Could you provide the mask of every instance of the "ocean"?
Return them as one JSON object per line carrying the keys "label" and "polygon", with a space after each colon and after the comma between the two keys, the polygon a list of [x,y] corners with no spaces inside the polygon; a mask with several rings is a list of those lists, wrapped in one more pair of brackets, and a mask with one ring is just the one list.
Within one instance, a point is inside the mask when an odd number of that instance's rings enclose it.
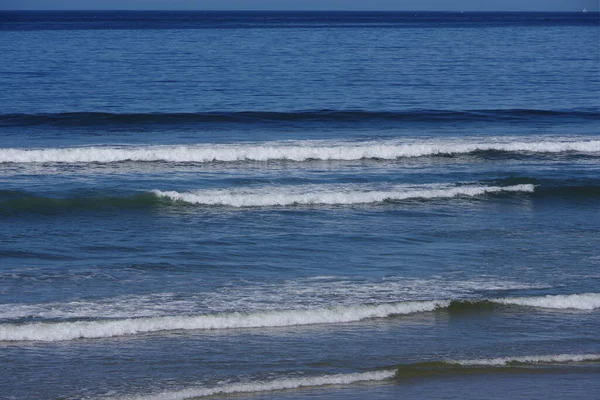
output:
{"label": "ocean", "polygon": [[599,399],[600,391],[600,17],[598,13],[251,12],[86,12],[0,12],[0,397],[4,399],[190,399],[195,398],[276,399]]}

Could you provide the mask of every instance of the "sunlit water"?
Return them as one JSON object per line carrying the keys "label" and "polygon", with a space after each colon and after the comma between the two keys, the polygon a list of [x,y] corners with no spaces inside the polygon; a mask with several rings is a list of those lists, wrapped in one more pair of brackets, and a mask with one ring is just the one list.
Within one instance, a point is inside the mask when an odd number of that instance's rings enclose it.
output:
{"label": "sunlit water", "polygon": [[0,13],[0,325],[0,397],[11,399],[176,399],[233,394],[245,399],[396,399],[449,398],[595,399],[600,397],[600,54],[598,14],[247,13]]}

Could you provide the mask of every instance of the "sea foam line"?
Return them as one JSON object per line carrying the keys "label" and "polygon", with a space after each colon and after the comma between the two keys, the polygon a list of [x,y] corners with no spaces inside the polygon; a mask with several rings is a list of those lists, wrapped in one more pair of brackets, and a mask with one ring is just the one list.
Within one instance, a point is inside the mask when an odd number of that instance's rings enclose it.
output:
{"label": "sea foam line", "polygon": [[152,190],[156,196],[176,201],[200,205],[242,207],[287,206],[292,205],[340,205],[378,203],[386,201],[397,201],[411,199],[423,199],[450,198],[460,196],[472,197],[490,193],[507,192],[534,192],[534,184],[521,184],[509,186],[470,186],[448,187],[426,185],[413,187],[401,186],[385,190],[357,190],[350,187],[331,188],[312,186],[306,187],[276,188],[260,189],[252,191],[235,189],[213,190],[202,190],[187,192]]}
{"label": "sea foam line", "polygon": [[[38,303],[10,303],[0,304],[0,320],[19,322],[23,320],[61,320],[94,319],[100,316],[104,319],[118,319],[180,315],[191,315],[201,310],[205,314],[227,313],[233,310],[244,313],[300,309],[312,309],[363,304],[378,304],[413,300],[471,298],[474,292],[539,289],[547,289],[551,286],[510,281],[498,281],[491,279],[453,280],[441,277],[431,278],[410,278],[397,276],[365,281],[346,277],[324,276],[314,276],[274,282],[257,282],[228,289],[197,293],[191,293],[183,298],[178,293],[162,292],[147,294],[133,294],[90,300]],[[46,279],[95,278],[98,271],[81,271],[74,275],[72,270],[58,276],[24,268],[16,268],[0,274],[0,280],[8,281],[15,278],[20,281],[24,277],[28,283],[31,277],[36,275],[40,279]]]}
{"label": "sea foam line", "polygon": [[559,295],[551,295],[536,297],[517,297],[496,299],[492,300],[497,303],[553,309],[594,310],[600,308],[600,294],[596,293],[585,293],[583,294]]}
{"label": "sea foam line", "polygon": [[[287,327],[292,326],[354,322],[376,318],[385,318],[395,315],[403,315],[449,308],[454,300],[432,300],[428,301],[410,301],[372,305],[358,305],[308,309],[282,310],[245,313],[225,313],[190,316],[166,316],[133,318],[110,320],[66,322],[42,322],[23,324],[0,324],[0,341],[42,341],[47,342],[72,340],[82,338],[102,338],[124,336],[155,332],[181,330],[210,330],[244,328]],[[512,304],[551,309],[570,309],[588,311],[600,308],[600,293],[587,293],[582,294],[490,299],[476,299],[472,302],[488,302],[500,304]]]}
{"label": "sea foam line", "polygon": [[208,330],[242,328],[281,327],[303,325],[354,322],[372,318],[383,318],[393,315],[408,314],[434,310],[439,307],[447,307],[450,301],[416,301],[373,305],[361,305],[303,310],[289,310],[249,313],[245,314],[237,313],[191,316],[173,316],[96,321],[58,322],[46,322],[26,324],[0,324],[0,341],[63,341],[84,338],[102,338],[133,335],[143,333],[179,330]]}
{"label": "sea foam line", "polygon": [[386,380],[394,377],[397,370],[382,370],[377,371],[358,373],[328,375],[311,377],[285,378],[268,381],[259,381],[244,383],[236,383],[213,387],[206,388],[202,387],[184,389],[177,391],[166,392],[150,395],[138,395],[122,397],[118,400],[180,400],[192,398],[204,397],[222,394],[249,393],[264,392],[281,390],[296,389],[306,387],[315,387],[331,385],[346,385],[359,382],[378,381]]}
{"label": "sea foam line", "polygon": [[600,153],[600,140],[538,140],[532,137],[527,140],[510,138],[490,138],[486,140],[457,140],[459,139],[410,141],[387,140],[360,142],[318,141],[295,141],[242,144],[219,144],[156,146],[102,146],[67,148],[48,148],[36,149],[8,148],[0,149],[0,163],[106,163],[128,161],[157,162],[193,162],[197,163],[218,162],[288,160],[293,161],[320,160],[338,160],[345,161],[367,159],[392,159],[438,155],[463,154],[484,151],[551,153],[569,152]]}
{"label": "sea foam line", "polygon": [[558,355],[537,355],[513,357],[504,357],[484,359],[462,360],[447,360],[446,362],[450,364],[457,364],[465,366],[508,366],[515,363],[530,364],[566,363],[573,362],[596,361],[600,361],[600,354],[560,354]]}
{"label": "sea foam line", "polygon": [[[352,383],[385,381],[396,377],[401,371],[409,371],[417,368],[421,373],[426,372],[427,365],[435,365],[430,368],[438,375],[442,370],[439,364],[435,363],[420,363],[403,365],[396,369],[390,369],[358,373],[326,375],[309,377],[285,378],[276,379],[269,381],[260,381],[224,384],[219,386],[209,387],[195,387],[146,395],[134,395],[119,397],[118,400],[180,400],[218,395],[266,392],[333,385],[347,385]],[[482,359],[466,360],[446,360],[441,363],[448,366],[457,365],[468,367],[509,367],[515,363],[535,365],[540,364],[567,363],[591,361],[600,361],[600,354],[559,354],[557,355],[538,355]],[[449,372],[456,372],[453,368]]]}

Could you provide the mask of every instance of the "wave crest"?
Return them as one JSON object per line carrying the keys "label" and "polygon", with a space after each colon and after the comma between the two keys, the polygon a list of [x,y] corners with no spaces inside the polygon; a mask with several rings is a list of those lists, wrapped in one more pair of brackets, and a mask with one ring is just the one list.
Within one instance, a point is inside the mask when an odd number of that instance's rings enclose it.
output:
{"label": "wave crest", "polygon": [[550,295],[539,297],[520,297],[496,299],[495,302],[503,304],[512,305],[527,306],[543,308],[556,309],[594,310],[600,308],[600,294],[596,293],[586,293],[582,294],[560,295]]}
{"label": "wave crest", "polygon": [[172,316],[102,321],[86,321],[50,323],[46,322],[29,324],[12,324],[0,325],[0,341],[62,341],[83,338],[102,338],[133,335],[143,333],[179,330],[207,330],[241,328],[280,327],[303,325],[355,322],[372,318],[384,318],[389,316],[431,311],[448,305],[448,301],[417,301],[374,305],[361,305],[342,307],[301,310],[272,311],[242,314],[238,313],[192,316]]}
{"label": "wave crest", "polygon": [[99,146],[91,147],[30,149],[10,148],[0,149],[0,163],[108,163],[128,161],[150,162],[197,163],[218,162],[259,161],[283,160],[300,162],[310,160],[331,161],[335,160],[346,161],[369,159],[381,159],[390,160],[409,157],[467,154],[477,152],[496,151],[507,152],[556,153],[569,152],[596,153],[600,152],[600,140],[544,140],[533,138],[525,139],[492,138],[484,140],[458,140],[460,139],[409,141],[388,140],[361,142],[310,141],[271,142],[248,144],[220,144],[135,147],[131,146]]}
{"label": "wave crest", "polygon": [[304,387],[317,387],[331,385],[346,385],[359,382],[378,381],[386,380],[395,377],[396,370],[382,370],[360,373],[340,374],[308,377],[292,378],[283,378],[270,381],[259,381],[244,383],[236,383],[213,387],[205,388],[201,387],[185,389],[152,395],[148,395],[121,397],[120,400],[168,400],[206,397],[221,394],[251,393],[303,388]]}
{"label": "wave crest", "polygon": [[[600,354],[558,354],[556,355],[538,355],[496,358],[468,360],[451,360],[433,361],[399,365],[393,369],[385,369],[358,373],[338,374],[304,377],[282,378],[266,381],[261,380],[239,383],[228,383],[211,387],[205,387],[201,386],[163,392],[155,394],[123,396],[118,400],[170,400],[206,397],[223,394],[253,393],[334,385],[347,385],[360,382],[374,382],[392,379],[408,379],[418,377],[425,377],[481,373],[489,373],[503,371],[508,367],[514,372],[520,371],[519,365],[529,366],[578,363],[583,362],[595,362],[600,361]],[[527,368],[526,372],[531,372],[531,368]]]}
{"label": "wave crest", "polygon": [[202,315],[163,316],[90,321],[62,322],[40,322],[24,324],[0,324],[0,341],[64,341],[85,338],[104,338],[176,330],[209,330],[247,328],[283,327],[306,325],[356,322],[368,319],[380,318],[441,310],[449,312],[459,312],[471,310],[494,310],[494,303],[499,306],[509,304],[561,310],[568,309],[588,311],[600,308],[600,293],[587,293],[583,294],[530,297],[466,300],[435,300],[409,301],[369,305],[365,304],[308,309],[275,310],[244,313],[237,312]]}
{"label": "wave crest", "polygon": [[546,364],[579,362],[592,361],[600,361],[600,354],[578,354],[574,355],[568,354],[562,354],[558,355],[546,355],[532,356],[506,357],[483,359],[445,361],[447,363],[452,364],[456,364],[464,366],[501,366],[524,365]]}
{"label": "wave crest", "polygon": [[386,190],[356,190],[346,187],[325,189],[321,186],[309,186],[276,191],[272,189],[268,191],[213,190],[185,192],[152,190],[156,196],[174,201],[200,205],[214,206],[253,207],[303,205],[341,205],[379,203],[387,201],[398,201],[412,199],[428,199],[451,198],[461,196],[473,197],[491,193],[508,192],[534,192],[534,184],[521,184],[510,186],[469,186],[449,187],[426,185],[412,187],[402,186]]}

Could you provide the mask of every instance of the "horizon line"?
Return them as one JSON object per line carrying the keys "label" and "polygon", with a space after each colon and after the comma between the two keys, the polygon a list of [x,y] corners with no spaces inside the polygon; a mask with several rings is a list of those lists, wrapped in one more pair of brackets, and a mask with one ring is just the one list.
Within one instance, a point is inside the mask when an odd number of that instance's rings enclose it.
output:
{"label": "horizon line", "polygon": [[131,11],[152,12],[156,11],[187,12],[193,11],[200,12],[418,12],[441,13],[500,13],[504,12],[517,13],[600,13],[600,10],[590,10],[584,9],[580,11],[566,10],[470,10],[384,10],[362,9],[351,10],[345,9],[329,9],[325,10],[315,9],[167,9],[163,8],[141,9],[118,8],[116,9],[16,9],[0,9],[0,12],[14,11],[37,12],[48,11],[71,12],[78,12],[83,11],[98,12]]}

